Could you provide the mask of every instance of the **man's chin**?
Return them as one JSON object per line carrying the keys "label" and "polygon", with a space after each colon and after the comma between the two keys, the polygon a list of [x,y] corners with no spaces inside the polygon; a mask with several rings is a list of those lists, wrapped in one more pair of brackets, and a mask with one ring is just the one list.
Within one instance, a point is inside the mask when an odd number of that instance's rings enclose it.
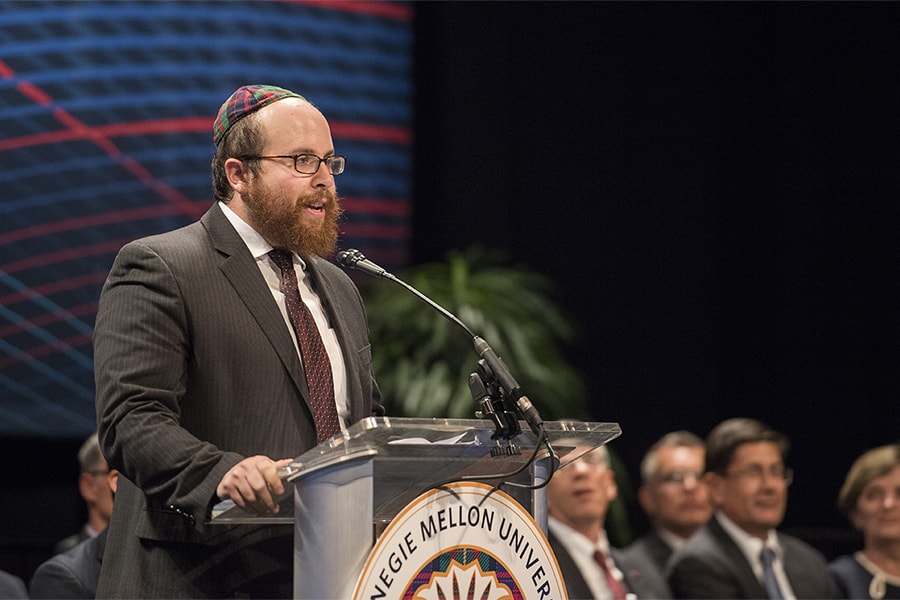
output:
{"label": "man's chin", "polygon": [[291,249],[303,258],[314,256],[328,257],[336,252],[337,235],[332,236],[324,236],[320,238],[306,238],[293,244]]}

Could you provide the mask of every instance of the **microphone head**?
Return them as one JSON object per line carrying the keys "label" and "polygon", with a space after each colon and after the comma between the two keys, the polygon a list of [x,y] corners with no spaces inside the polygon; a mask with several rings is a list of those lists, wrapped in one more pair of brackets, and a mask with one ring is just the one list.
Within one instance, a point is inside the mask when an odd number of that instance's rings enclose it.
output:
{"label": "microphone head", "polygon": [[370,261],[359,251],[355,249],[349,249],[338,253],[337,258],[340,265],[346,268],[351,268],[360,270],[370,275],[379,277],[394,278],[385,269]]}
{"label": "microphone head", "polygon": [[349,249],[338,253],[337,258],[340,265],[346,268],[355,268],[358,262],[365,259],[364,255],[359,250],[353,249]]}

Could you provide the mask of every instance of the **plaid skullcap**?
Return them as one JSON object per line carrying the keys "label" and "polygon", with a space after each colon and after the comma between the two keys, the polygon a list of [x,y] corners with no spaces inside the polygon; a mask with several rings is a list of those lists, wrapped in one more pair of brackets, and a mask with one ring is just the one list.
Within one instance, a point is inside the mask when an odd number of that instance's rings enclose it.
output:
{"label": "plaid skullcap", "polygon": [[282,99],[292,97],[306,100],[303,96],[289,90],[280,87],[268,85],[247,85],[239,88],[224,102],[220,108],[214,124],[214,142],[218,146],[221,141],[232,126],[242,118],[257,111],[267,105]]}

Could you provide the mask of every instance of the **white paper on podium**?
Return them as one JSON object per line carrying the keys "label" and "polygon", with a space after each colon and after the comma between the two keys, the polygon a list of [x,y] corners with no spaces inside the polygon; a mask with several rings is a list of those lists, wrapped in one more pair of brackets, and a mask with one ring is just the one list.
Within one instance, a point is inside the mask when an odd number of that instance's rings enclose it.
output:
{"label": "white paper on podium", "polygon": [[[423,445],[454,445],[467,434],[465,432],[455,436],[441,440],[433,441],[433,442],[424,438],[419,437],[413,438],[407,438],[392,440],[387,443],[392,444],[400,444]],[[472,444],[471,440],[470,442],[466,442],[466,444]]]}

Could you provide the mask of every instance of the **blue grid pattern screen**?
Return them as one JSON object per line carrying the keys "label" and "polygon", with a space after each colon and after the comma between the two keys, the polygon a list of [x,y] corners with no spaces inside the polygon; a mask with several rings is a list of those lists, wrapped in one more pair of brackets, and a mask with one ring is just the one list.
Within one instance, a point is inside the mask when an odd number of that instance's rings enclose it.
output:
{"label": "blue grid pattern screen", "polygon": [[244,84],[265,83],[291,88],[313,101],[330,121],[337,152],[348,156],[347,170],[337,181],[345,210],[340,247],[356,247],[390,269],[404,266],[408,257],[412,143],[412,7],[392,2],[159,1],[147,2],[81,0],[72,2],[0,2],[0,285],[0,436],[82,437],[95,428],[92,331],[100,290],[118,249],[132,239],[177,228],[197,219],[211,206],[210,163],[213,154],[212,125],[217,109],[233,90]]}

